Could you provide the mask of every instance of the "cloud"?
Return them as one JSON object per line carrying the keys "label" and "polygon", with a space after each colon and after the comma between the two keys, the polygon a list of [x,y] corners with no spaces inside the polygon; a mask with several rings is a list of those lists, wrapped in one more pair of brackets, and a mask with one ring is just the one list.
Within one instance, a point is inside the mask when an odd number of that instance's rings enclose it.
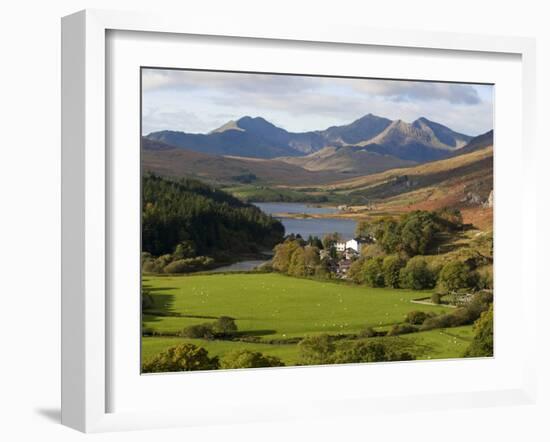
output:
{"label": "cloud", "polygon": [[451,83],[393,80],[342,78],[313,77],[286,75],[243,73],[192,71],[179,70],[143,69],[143,88],[144,92],[167,88],[194,89],[209,89],[213,91],[248,93],[254,95],[261,95],[277,93],[286,95],[299,92],[325,89],[335,84],[341,87],[348,87],[358,92],[387,97],[395,101],[407,101],[418,100],[423,101],[444,100],[454,104],[478,104],[481,100],[476,90],[472,85]]}
{"label": "cloud", "polygon": [[203,132],[202,128],[207,128],[208,124],[197,117],[194,113],[179,109],[164,109],[156,107],[144,107],[142,113],[142,133],[146,134],[157,131],[168,129],[178,131],[188,131],[189,127],[201,128],[196,132]]}
{"label": "cloud", "polygon": [[173,70],[143,69],[142,86],[144,92],[166,89],[177,88],[181,90],[194,90],[207,89],[213,92],[217,91],[225,93],[232,92],[247,93],[256,95],[268,93],[289,94],[309,89],[316,86],[316,81],[311,82],[311,77],[305,77],[286,75],[256,74],[206,71]]}
{"label": "cloud", "polygon": [[446,125],[455,130],[474,135],[491,130],[493,116],[491,86],[450,83],[389,80],[335,78],[282,75],[148,69],[144,69],[142,81],[143,87],[143,132],[165,129],[182,130],[188,132],[207,132],[223,124],[230,119],[237,119],[245,115],[261,116],[286,129],[294,132],[322,129],[332,125],[346,124],[370,112],[388,118],[410,121],[423,116]]}
{"label": "cloud", "polygon": [[395,80],[393,81],[383,80],[356,81],[353,86],[356,90],[368,93],[372,95],[383,96],[397,102],[406,101],[428,101],[441,100],[453,104],[460,104],[473,105],[481,103],[481,99],[477,91],[472,85],[464,84],[433,82],[409,81]]}

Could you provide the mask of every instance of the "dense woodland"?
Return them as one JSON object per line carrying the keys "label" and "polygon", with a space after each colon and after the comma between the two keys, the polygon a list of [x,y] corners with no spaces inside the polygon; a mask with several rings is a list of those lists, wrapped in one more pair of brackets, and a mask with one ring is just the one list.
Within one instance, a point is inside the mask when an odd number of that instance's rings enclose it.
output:
{"label": "dense woodland", "polygon": [[245,203],[226,193],[195,180],[188,179],[172,180],[152,175],[145,175],[142,180],[142,251],[153,257],[165,256],[165,264],[178,260],[195,260],[200,268],[200,259],[206,256],[217,257],[229,251],[234,255],[258,252],[263,249],[270,249],[283,239],[284,227],[279,221],[263,213],[255,206]]}

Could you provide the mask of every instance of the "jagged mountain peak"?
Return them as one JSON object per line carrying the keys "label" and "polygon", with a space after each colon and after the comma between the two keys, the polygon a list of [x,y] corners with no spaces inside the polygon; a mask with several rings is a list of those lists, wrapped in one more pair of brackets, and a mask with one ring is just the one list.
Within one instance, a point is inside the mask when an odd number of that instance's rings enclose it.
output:
{"label": "jagged mountain peak", "polygon": [[163,131],[148,134],[148,138],[176,146],[210,154],[266,158],[272,158],[280,156],[300,156],[309,154],[329,146],[368,146],[371,151],[384,155],[392,155],[407,161],[430,161],[448,155],[449,151],[457,149],[467,144],[472,137],[458,133],[443,125],[432,121],[423,116],[410,123],[401,119],[393,120],[375,115],[369,112],[347,125],[332,126],[327,129],[296,133],[280,128],[263,117],[246,115],[236,120],[232,120],[207,134],[187,134],[183,132]]}
{"label": "jagged mountain peak", "polygon": [[456,132],[448,127],[436,122],[430,120],[425,117],[420,117],[411,124],[415,127],[427,131],[431,131],[440,142],[449,147],[455,149],[465,146],[472,138],[471,136]]}

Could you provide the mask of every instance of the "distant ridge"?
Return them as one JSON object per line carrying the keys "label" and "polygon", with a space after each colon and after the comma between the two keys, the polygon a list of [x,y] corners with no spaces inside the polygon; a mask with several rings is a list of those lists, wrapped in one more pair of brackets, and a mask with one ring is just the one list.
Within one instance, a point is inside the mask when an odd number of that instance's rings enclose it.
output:
{"label": "distant ridge", "polygon": [[356,146],[374,153],[392,156],[406,161],[423,162],[445,158],[451,156],[453,150],[462,148],[471,140],[471,136],[459,133],[441,124],[422,117],[409,124],[400,120],[393,121],[370,113],[347,125],[335,126],[322,130],[298,133],[289,132],[260,117],[245,116],[236,121],[232,120],[207,134],[196,134],[174,131],[162,131],[150,133],[146,138],[198,152],[220,155],[259,158],[294,157],[309,155],[327,147]]}
{"label": "distant ridge", "polygon": [[359,175],[366,175],[394,168],[405,167],[417,164],[416,162],[408,160],[404,160],[391,155],[383,154],[371,151],[367,148],[360,148],[353,146],[330,146],[322,149],[309,155],[300,157],[289,157],[281,158],[282,161],[302,167],[307,170],[312,171],[338,171],[344,173]]}
{"label": "distant ridge", "polygon": [[225,156],[209,154],[172,146],[162,142],[153,140],[143,137],[141,148],[142,168],[143,172],[152,172],[161,176],[176,177],[191,177],[215,184],[241,183],[245,180],[255,183],[259,180],[263,185],[268,184],[303,185],[320,184],[332,181],[344,179],[358,174],[348,174],[343,171],[325,170],[309,171],[299,166],[275,159],[265,159]]}
{"label": "distant ridge", "polygon": [[493,146],[494,142],[493,130],[492,130],[471,139],[469,143],[453,152],[453,156],[466,154],[480,150],[485,148],[489,146]]}

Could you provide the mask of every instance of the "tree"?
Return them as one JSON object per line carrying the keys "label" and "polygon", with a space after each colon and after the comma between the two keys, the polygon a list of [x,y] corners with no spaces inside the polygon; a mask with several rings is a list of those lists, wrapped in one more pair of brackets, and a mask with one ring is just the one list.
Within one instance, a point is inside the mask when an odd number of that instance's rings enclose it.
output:
{"label": "tree", "polygon": [[464,356],[467,357],[489,357],[493,356],[493,304],[491,304],[488,310],[482,313],[480,318],[474,323],[474,337]]}
{"label": "tree", "polygon": [[299,277],[306,275],[305,256],[304,248],[298,247],[292,254],[288,268],[288,274],[292,276]]}
{"label": "tree", "polygon": [[357,225],[356,226],[355,235],[358,237],[364,237],[375,236],[375,230],[374,228],[376,224],[372,222],[368,221],[358,221]]}
{"label": "tree", "polygon": [[400,274],[400,282],[402,287],[416,290],[420,290],[434,287],[434,278],[432,273],[429,268],[424,258],[416,257],[409,260],[404,268],[401,269]]}
{"label": "tree", "polygon": [[274,255],[272,261],[272,265],[275,270],[283,273],[287,273],[288,271],[292,255],[296,250],[300,248],[300,243],[296,240],[288,240],[274,247]]}
{"label": "tree", "polygon": [[234,319],[230,317],[226,316],[220,316],[212,325],[212,330],[216,337],[230,337],[235,335],[238,329]]}
{"label": "tree", "polygon": [[360,258],[351,263],[350,267],[347,274],[348,279],[358,284],[361,284],[365,282],[365,275],[363,269],[366,259]]}
{"label": "tree", "polygon": [[221,361],[221,369],[228,369],[250,368],[273,367],[278,367],[285,366],[281,359],[273,356],[266,356],[259,352],[255,352],[245,349],[244,349],[231,352],[224,355]]}
{"label": "tree", "polygon": [[352,363],[375,362],[387,361],[386,348],[382,343],[372,342],[358,342],[348,348],[340,350],[334,355],[334,363]]}
{"label": "tree", "polygon": [[384,278],[384,282],[385,286],[394,288],[398,288],[400,284],[400,271],[406,264],[404,260],[397,255],[390,255],[384,258],[382,266],[382,270]]}
{"label": "tree", "polygon": [[434,212],[417,210],[404,215],[399,219],[392,217],[385,217],[372,221],[363,221],[359,223],[356,232],[360,236],[373,236],[376,240],[376,244],[380,246],[386,254],[404,252],[410,257],[427,254],[436,243],[438,233],[445,230],[455,229],[461,225],[461,215],[459,211],[449,210],[443,212],[443,218]]}
{"label": "tree", "polygon": [[314,276],[317,278],[322,279],[326,279],[331,277],[330,267],[330,263],[329,259],[325,258],[321,260],[320,260],[319,264],[315,267],[314,272]]}
{"label": "tree", "polygon": [[493,302],[493,297],[492,293],[482,292],[478,292],[473,296],[465,306],[467,310],[468,314],[472,322],[478,319],[481,315],[481,314],[489,309]]}
{"label": "tree", "polygon": [[415,211],[406,215],[402,220],[400,224],[400,248],[411,257],[419,254],[423,255],[427,253],[435,241],[436,235],[440,229],[436,221],[434,212],[419,211]]}
{"label": "tree", "polygon": [[483,289],[488,289],[493,290],[493,269],[492,264],[491,266],[487,266],[477,270],[478,288]]}
{"label": "tree", "polygon": [[178,244],[175,249],[173,254],[173,258],[177,260],[182,259],[188,258],[192,258],[196,256],[196,249],[193,241],[185,240]]}
{"label": "tree", "polygon": [[305,274],[308,276],[314,275],[316,267],[320,264],[320,256],[319,249],[316,247],[307,245],[304,249],[304,260]]}
{"label": "tree", "polygon": [[341,235],[337,232],[333,232],[335,233],[329,233],[324,236],[322,241],[323,243],[324,249],[329,249],[334,246],[337,242],[341,241]]}
{"label": "tree", "polygon": [[492,295],[487,293],[476,293],[468,302],[465,306],[454,309],[449,313],[442,314],[428,317],[423,323],[420,330],[429,330],[437,328],[441,328],[454,327],[473,323],[481,317],[483,313],[489,310],[492,304]]}
{"label": "tree", "polygon": [[319,249],[323,249],[323,243],[321,239],[319,237],[315,236],[309,235],[307,240],[307,244],[311,246],[315,247]]}
{"label": "tree", "polygon": [[399,250],[399,246],[401,241],[400,234],[401,236],[401,228],[398,222],[393,218],[389,217],[385,217],[376,221],[375,221],[371,229],[374,233],[374,236],[377,242],[383,249],[387,253],[393,253]]}
{"label": "tree", "polygon": [[417,327],[411,324],[394,324],[391,328],[387,333],[387,336],[395,336],[405,334],[413,333],[418,331]]}
{"label": "tree", "polygon": [[172,372],[202,370],[211,370],[219,368],[219,362],[217,357],[210,358],[207,351],[203,348],[189,343],[185,343],[167,349],[142,364],[142,372],[147,373]]}
{"label": "tree", "polygon": [[332,363],[332,355],[334,352],[336,347],[329,335],[324,334],[320,335],[308,337],[301,340],[298,345],[300,365],[319,365]]}
{"label": "tree", "polygon": [[457,229],[463,226],[463,219],[460,209],[445,207],[437,212],[437,216],[438,216],[440,220],[447,224],[449,229]]}
{"label": "tree", "polygon": [[383,261],[382,258],[371,258],[366,260],[364,264],[362,269],[364,274],[364,279],[366,284],[371,287],[384,287],[384,275],[382,265]]}
{"label": "tree", "polygon": [[175,260],[163,265],[159,263],[164,273],[187,273],[207,269],[213,267],[214,261],[211,257],[200,256],[198,257]]}
{"label": "tree", "polygon": [[181,332],[181,336],[183,337],[195,339],[214,339],[215,335],[213,329],[213,325],[210,323],[203,323],[199,324],[196,324],[185,327]]}
{"label": "tree", "polygon": [[396,352],[392,350],[386,345],[381,342],[372,342],[368,340],[355,343],[348,347],[337,351],[333,357],[333,363],[354,363],[377,362],[396,361],[413,360],[414,356],[407,352]]}
{"label": "tree", "polygon": [[235,335],[238,329],[236,324],[233,318],[225,316],[221,316],[215,321],[211,323],[204,323],[191,325],[184,328],[181,333],[181,336],[189,338],[215,339],[216,338],[229,338]]}
{"label": "tree", "polygon": [[467,264],[457,261],[453,261],[444,265],[439,274],[438,284],[442,289],[450,292],[469,287],[472,278],[470,270]]}
{"label": "tree", "polygon": [[407,314],[405,318],[405,321],[413,325],[420,325],[430,316],[428,313],[421,311],[416,310],[408,313]]}
{"label": "tree", "polygon": [[303,246],[296,240],[287,241],[275,247],[275,255],[272,261],[272,266],[274,269],[292,276],[300,277],[307,276],[311,276],[315,274],[320,264],[319,248],[307,245]]}
{"label": "tree", "polygon": [[365,245],[361,250],[361,256],[365,258],[381,257],[385,257],[386,253],[381,245],[376,243],[372,243],[365,247]]}

